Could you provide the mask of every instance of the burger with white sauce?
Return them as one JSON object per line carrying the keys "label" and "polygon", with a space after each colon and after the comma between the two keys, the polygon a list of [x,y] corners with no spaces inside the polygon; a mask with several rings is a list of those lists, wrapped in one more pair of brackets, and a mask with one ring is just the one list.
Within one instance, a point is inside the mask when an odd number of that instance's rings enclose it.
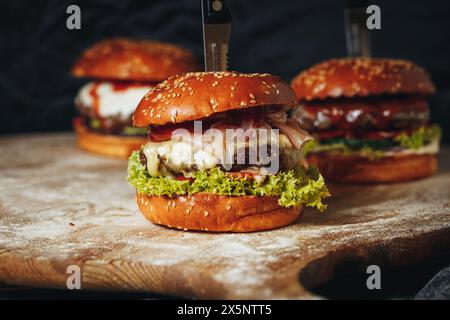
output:
{"label": "burger with white sauce", "polygon": [[131,119],[132,113],[142,97],[158,83],[174,75],[195,70],[197,65],[191,52],[173,45],[157,42],[126,39],[108,39],[100,42],[86,50],[74,66],[72,72],[77,77],[90,78],[94,80],[81,88],[76,98],[75,103],[80,115],[74,122],[78,145],[84,150],[112,157],[127,158],[133,150],[139,149],[146,140],[146,131],[132,126]]}

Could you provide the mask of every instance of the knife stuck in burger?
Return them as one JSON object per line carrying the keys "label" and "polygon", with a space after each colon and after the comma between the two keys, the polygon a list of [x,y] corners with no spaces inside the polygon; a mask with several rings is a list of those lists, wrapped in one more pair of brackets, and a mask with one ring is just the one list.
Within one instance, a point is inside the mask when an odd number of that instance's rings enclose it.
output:
{"label": "knife stuck in burger", "polygon": [[316,65],[304,71],[294,78],[291,84],[295,91],[300,105],[291,115],[303,127],[316,138],[304,148],[309,162],[318,166],[321,172],[327,180],[345,183],[383,183],[407,181],[431,176],[437,169],[437,154],[439,150],[440,128],[429,123],[429,107],[426,99],[436,91],[430,78],[424,69],[409,61],[401,60],[366,58],[331,59]]}
{"label": "knife stuck in burger", "polygon": [[149,129],[149,141],[141,150],[133,153],[129,159],[128,182],[137,189],[137,203],[144,216],[154,223],[178,229],[223,232],[246,232],[273,229],[287,225],[295,221],[300,215],[304,206],[311,206],[323,211],[326,206],[321,200],[329,195],[324,179],[315,168],[305,168],[302,164],[304,143],[311,138],[295,121],[288,120],[286,111],[296,103],[294,93],[288,84],[279,78],[268,74],[245,74],[234,72],[212,72],[208,73],[190,73],[173,77],[159,84],[142,99],[133,115],[133,126]]}

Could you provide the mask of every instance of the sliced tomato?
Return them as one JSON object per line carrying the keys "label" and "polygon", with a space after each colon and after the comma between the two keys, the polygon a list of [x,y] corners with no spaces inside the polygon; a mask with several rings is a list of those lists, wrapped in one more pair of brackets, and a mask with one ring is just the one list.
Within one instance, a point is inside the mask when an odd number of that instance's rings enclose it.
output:
{"label": "sliced tomato", "polygon": [[194,179],[192,178],[187,178],[182,175],[179,175],[174,177],[176,179],[174,180],[184,181],[188,180],[192,182]]}
{"label": "sliced tomato", "polygon": [[254,179],[257,174],[252,172],[227,172],[226,175],[236,178],[243,178],[251,180]]}
{"label": "sliced tomato", "polygon": [[[184,129],[190,132],[190,133],[194,133],[194,125],[195,121],[188,121],[190,122],[185,122],[177,124],[172,124],[161,126],[150,126],[149,131],[149,139],[154,142],[161,142],[171,140],[173,132],[178,129]],[[202,132],[204,132],[210,128],[213,124],[217,122],[217,119],[213,119],[195,120],[202,122]]]}
{"label": "sliced tomato", "polygon": [[370,131],[363,134],[362,138],[372,140],[377,140],[390,139],[395,137],[403,133],[410,134],[415,130],[417,129],[415,128],[409,128],[407,129],[398,130],[384,131],[383,130],[377,131]]}
{"label": "sliced tomato", "polygon": [[389,139],[394,137],[398,135],[401,131],[373,131],[369,132],[366,132],[364,135],[364,139],[374,140],[378,140]]}
{"label": "sliced tomato", "polygon": [[81,125],[82,123],[82,121],[81,117],[75,117],[72,121],[73,126],[76,127]]}
{"label": "sliced tomato", "polygon": [[313,135],[315,135],[317,136],[319,140],[325,140],[334,138],[341,137],[345,136],[345,131],[341,130],[334,130],[332,131],[326,131],[318,132]]}
{"label": "sliced tomato", "polygon": [[149,139],[154,142],[161,142],[171,140],[172,134],[175,130],[180,129],[185,129],[192,133],[194,132],[194,123],[192,122],[185,122],[187,123],[182,123],[173,125],[155,126],[151,126],[149,130]]}
{"label": "sliced tomato", "polygon": [[391,139],[397,136],[402,133],[409,133],[415,130],[411,127],[410,129],[396,130],[378,130],[362,132],[347,132],[340,130],[327,131],[319,132],[315,133],[315,136],[320,140],[326,140],[336,138],[358,139],[377,140]]}

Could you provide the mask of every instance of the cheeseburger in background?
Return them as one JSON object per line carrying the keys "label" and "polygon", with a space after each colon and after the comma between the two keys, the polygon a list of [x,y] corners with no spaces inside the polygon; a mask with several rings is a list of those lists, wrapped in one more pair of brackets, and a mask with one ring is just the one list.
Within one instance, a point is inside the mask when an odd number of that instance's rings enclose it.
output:
{"label": "cheeseburger in background", "polygon": [[233,72],[212,73],[190,73],[173,77],[159,84],[142,99],[134,114],[133,125],[149,129],[149,141],[141,150],[133,153],[129,160],[128,180],[137,190],[137,203],[144,216],[154,223],[180,229],[190,230],[246,232],[278,228],[294,222],[300,215],[304,206],[315,207],[320,210],[326,209],[321,199],[329,195],[322,177],[315,168],[304,169],[302,145],[311,137],[294,121],[287,119],[286,111],[296,103],[295,94],[288,84],[279,78],[268,74],[245,74]]}
{"label": "cheeseburger in background", "polygon": [[298,75],[291,83],[299,101],[299,107],[291,114],[301,126],[313,134],[315,140],[308,143],[305,149],[309,162],[318,166],[322,174],[331,181],[349,183],[382,183],[406,181],[430,176],[436,171],[440,132],[439,128],[429,124],[429,107],[426,99],[436,91],[428,75],[422,68],[409,61],[385,59],[355,58],[353,59],[334,59],[316,65]]}
{"label": "cheeseburger in background", "polygon": [[78,77],[92,78],[93,80],[81,88],[74,102],[81,116],[75,120],[75,128],[77,135],[77,143],[82,149],[104,155],[123,158],[128,157],[132,151],[140,148],[146,141],[146,130],[139,129],[132,126],[131,117],[136,106],[144,95],[158,83],[171,76],[196,69],[197,64],[191,52],[173,45],[150,41],[143,41],[127,39],[110,39],[98,43],[85,51],[73,68],[72,73]]}

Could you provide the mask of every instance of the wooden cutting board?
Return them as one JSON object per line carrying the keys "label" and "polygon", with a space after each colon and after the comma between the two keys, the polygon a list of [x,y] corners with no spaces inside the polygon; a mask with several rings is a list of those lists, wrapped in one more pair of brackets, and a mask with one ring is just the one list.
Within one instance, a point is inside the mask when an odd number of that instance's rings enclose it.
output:
{"label": "wooden cutting board", "polygon": [[340,272],[375,264],[382,266],[405,265],[433,257],[450,254],[450,149],[443,150],[440,161],[441,167],[439,174],[429,179],[410,183],[381,186],[335,186],[325,214],[308,209],[295,225],[274,231],[246,234],[212,234],[178,231],[152,225],[141,216],[135,204],[134,191],[126,182],[126,162],[102,158],[79,151],[71,134],[2,137],[0,141],[0,282],[37,287],[66,288],[67,270],[68,265],[78,265],[82,270],[82,290],[150,291],[187,297],[210,298],[318,298],[306,289],[325,282]]}

